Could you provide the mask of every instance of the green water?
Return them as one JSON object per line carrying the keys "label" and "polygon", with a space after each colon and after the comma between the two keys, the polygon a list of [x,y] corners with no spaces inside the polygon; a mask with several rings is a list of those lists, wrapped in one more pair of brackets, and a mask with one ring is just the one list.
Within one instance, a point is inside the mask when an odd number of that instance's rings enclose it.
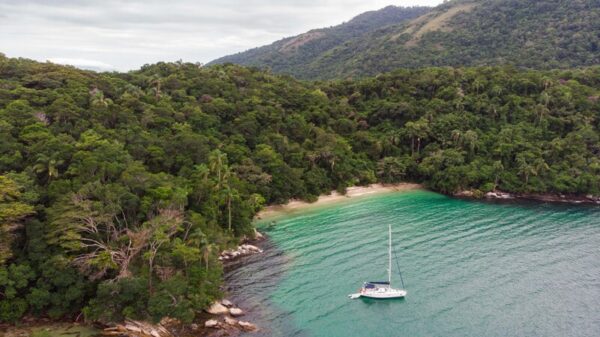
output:
{"label": "green water", "polygon": [[[246,265],[232,272],[228,277],[233,297],[252,312],[249,318],[261,325],[263,336],[418,336],[600,336],[600,208],[541,204],[498,204],[458,200],[423,190],[374,196],[280,218],[271,226],[269,220],[259,224],[272,239],[265,255],[253,257]],[[392,224],[393,237],[408,295],[405,300],[349,300],[347,295],[356,291],[363,281],[387,278],[387,224]],[[396,273],[392,282],[400,283]]]}

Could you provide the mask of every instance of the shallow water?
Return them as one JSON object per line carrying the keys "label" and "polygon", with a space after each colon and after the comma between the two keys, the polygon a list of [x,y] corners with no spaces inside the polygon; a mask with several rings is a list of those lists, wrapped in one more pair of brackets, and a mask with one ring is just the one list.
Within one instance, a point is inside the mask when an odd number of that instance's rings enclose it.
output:
{"label": "shallow water", "polygon": [[[279,218],[274,226],[268,220],[259,225],[271,237],[266,254],[252,256],[248,263],[228,274],[228,282],[233,298],[250,312],[248,319],[262,327],[260,335],[271,336],[529,336],[600,336],[600,208],[541,204],[499,204],[459,200],[426,191],[412,191],[371,196]],[[406,300],[348,300],[347,295],[356,291],[363,281],[385,279],[387,263],[387,224],[392,224],[394,244],[408,293]],[[399,284],[396,265],[392,283]]]}

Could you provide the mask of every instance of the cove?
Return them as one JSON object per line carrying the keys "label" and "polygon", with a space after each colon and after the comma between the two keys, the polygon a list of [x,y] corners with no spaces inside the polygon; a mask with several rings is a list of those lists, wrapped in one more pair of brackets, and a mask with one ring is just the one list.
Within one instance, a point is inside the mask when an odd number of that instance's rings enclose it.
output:
{"label": "cove", "polygon": [[[251,257],[246,264],[227,274],[227,281],[231,295],[250,311],[250,319],[263,328],[258,335],[271,336],[518,336],[597,336],[600,331],[600,208],[536,203],[491,203],[454,199],[431,192],[419,190],[370,196],[264,220],[257,224],[270,238],[265,255]],[[394,243],[408,292],[406,299],[383,301],[348,299],[346,295],[356,291],[364,280],[382,279],[386,277],[387,224],[392,224]],[[395,273],[393,281],[400,281]]]}

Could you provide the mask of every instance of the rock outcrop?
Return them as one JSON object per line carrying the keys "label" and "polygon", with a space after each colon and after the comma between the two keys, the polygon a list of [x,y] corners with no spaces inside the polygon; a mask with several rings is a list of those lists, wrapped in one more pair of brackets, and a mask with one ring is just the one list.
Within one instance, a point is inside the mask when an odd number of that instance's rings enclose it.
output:
{"label": "rock outcrop", "polygon": [[214,319],[210,319],[205,322],[204,326],[208,328],[218,328],[220,325],[218,321]]}
{"label": "rock outcrop", "polygon": [[218,259],[222,261],[229,261],[245,256],[264,252],[263,250],[253,245],[247,244],[243,244],[234,249],[230,249],[223,251],[220,255]]}
{"label": "rock outcrop", "polygon": [[[246,321],[240,321],[234,318],[244,315],[244,311],[236,306],[237,305],[226,299],[214,302],[206,311],[210,314],[221,317],[210,318],[204,322],[204,327],[212,329],[222,329],[223,331],[218,333],[225,333],[229,334],[233,332],[233,330],[250,332],[257,331],[258,327],[254,324]],[[154,337],[168,337],[166,336],[151,336]]]}
{"label": "rock outcrop", "polygon": [[221,315],[229,313],[229,309],[225,306],[218,302],[214,302],[210,307],[205,310],[207,312],[210,314],[217,315]]}
{"label": "rock outcrop", "polygon": [[258,329],[259,328],[255,325],[249,322],[243,321],[238,321],[238,325],[245,331],[257,331]]}
{"label": "rock outcrop", "polygon": [[113,327],[110,327],[103,330],[102,335],[107,336],[117,336],[140,337],[175,337],[161,324],[153,324],[145,322],[139,321],[130,320],[126,320],[123,324],[119,324]]}
{"label": "rock outcrop", "polygon": [[244,315],[244,312],[239,308],[230,308],[229,310],[229,314],[234,317],[236,317]]}

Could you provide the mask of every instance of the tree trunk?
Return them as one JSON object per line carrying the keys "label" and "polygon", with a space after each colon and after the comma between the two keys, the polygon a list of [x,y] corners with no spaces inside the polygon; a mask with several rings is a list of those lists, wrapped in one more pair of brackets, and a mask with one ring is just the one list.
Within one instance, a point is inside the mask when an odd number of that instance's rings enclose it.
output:
{"label": "tree trunk", "polygon": [[232,223],[231,218],[232,218],[231,213],[231,194],[229,194],[228,197],[228,225],[229,231],[231,231],[231,227]]}
{"label": "tree trunk", "polygon": [[153,273],[153,261],[154,257],[150,257],[149,260],[149,268],[148,285],[149,293],[152,294],[153,294],[153,285],[152,281]]}

